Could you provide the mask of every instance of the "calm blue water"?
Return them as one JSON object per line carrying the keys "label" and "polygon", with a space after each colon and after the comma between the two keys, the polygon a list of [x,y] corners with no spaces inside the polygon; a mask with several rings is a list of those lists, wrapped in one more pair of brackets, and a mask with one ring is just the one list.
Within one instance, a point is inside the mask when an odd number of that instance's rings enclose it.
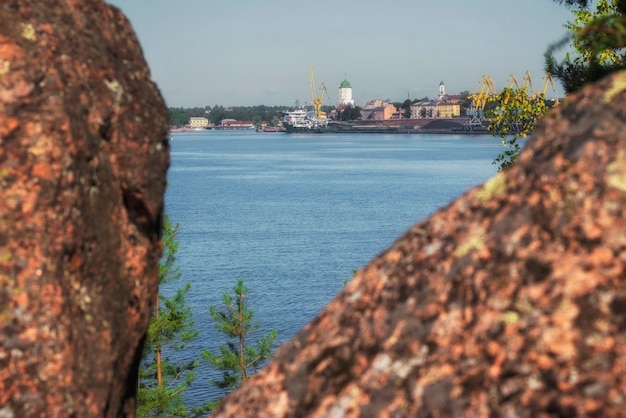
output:
{"label": "calm blue water", "polygon": [[[291,338],[324,307],[352,275],[352,270],[363,267],[409,227],[460,196],[463,192],[495,174],[498,169],[491,162],[502,151],[498,141],[489,136],[437,135],[382,135],[363,134],[288,135],[283,133],[230,132],[209,131],[173,135],[171,167],[168,174],[166,209],[173,223],[180,223],[178,262],[182,275],[179,285],[189,281],[192,287],[187,299],[202,337],[180,354],[186,358],[198,358],[202,348],[215,349],[221,341],[215,332],[207,308],[220,303],[222,292],[229,291],[240,277],[251,290],[250,304],[264,329],[277,328],[279,343]],[[193,389],[187,392],[188,402],[195,404],[221,397],[209,383],[214,374],[202,363]]]}

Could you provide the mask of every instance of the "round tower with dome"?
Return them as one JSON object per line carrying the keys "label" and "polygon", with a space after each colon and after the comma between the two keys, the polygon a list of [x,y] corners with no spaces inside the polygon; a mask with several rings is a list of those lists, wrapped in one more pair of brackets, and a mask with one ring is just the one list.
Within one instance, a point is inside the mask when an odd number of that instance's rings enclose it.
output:
{"label": "round tower with dome", "polygon": [[338,93],[338,98],[337,105],[338,107],[345,106],[354,106],[354,101],[352,97],[352,88],[349,82],[345,78],[340,85]]}

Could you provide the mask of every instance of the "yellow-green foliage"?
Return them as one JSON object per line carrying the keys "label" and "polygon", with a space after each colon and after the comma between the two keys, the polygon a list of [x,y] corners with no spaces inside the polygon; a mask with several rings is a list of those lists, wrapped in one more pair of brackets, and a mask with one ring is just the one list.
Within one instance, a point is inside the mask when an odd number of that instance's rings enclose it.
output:
{"label": "yellow-green foliage", "polygon": [[521,151],[520,139],[525,138],[534,128],[537,121],[547,113],[548,108],[545,102],[545,95],[541,93],[531,95],[526,86],[511,88],[505,88],[497,95],[489,100],[496,102],[497,106],[493,113],[491,122],[488,128],[494,137],[500,137],[504,146],[509,148],[498,156],[494,162],[499,165],[499,169],[504,169],[515,163]]}

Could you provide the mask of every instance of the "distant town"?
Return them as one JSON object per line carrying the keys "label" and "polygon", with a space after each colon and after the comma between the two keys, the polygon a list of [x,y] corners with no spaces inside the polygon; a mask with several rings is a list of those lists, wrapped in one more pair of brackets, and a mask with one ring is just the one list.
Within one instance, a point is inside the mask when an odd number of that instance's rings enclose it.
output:
{"label": "distant town", "polygon": [[169,108],[173,132],[196,130],[230,130],[255,129],[260,132],[274,132],[287,130],[289,112],[299,108],[305,110],[310,116],[311,120],[323,120],[333,126],[350,126],[346,129],[357,129],[361,131],[383,132],[392,129],[402,131],[485,131],[488,121],[483,120],[487,100],[480,101],[481,92],[472,94],[467,90],[456,94],[448,94],[442,80],[437,87],[437,95],[433,100],[427,97],[401,102],[392,102],[388,99],[373,99],[360,106],[355,105],[352,88],[348,80],[344,78],[338,89],[337,102],[333,105],[322,105],[322,97],[329,95],[323,83],[319,96],[314,95],[311,102],[306,102],[301,106],[297,100],[292,108],[263,106],[247,107],[223,107],[219,106],[188,109]]}

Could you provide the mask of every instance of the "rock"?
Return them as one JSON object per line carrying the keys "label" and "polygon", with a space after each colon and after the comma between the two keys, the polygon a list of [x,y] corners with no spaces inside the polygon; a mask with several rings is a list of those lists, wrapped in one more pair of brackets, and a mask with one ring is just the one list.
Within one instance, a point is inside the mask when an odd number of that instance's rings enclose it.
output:
{"label": "rock", "polygon": [[292,340],[282,346],[268,366],[225,399],[212,417],[522,417],[623,416],[626,407],[626,75],[623,71],[587,88],[569,99],[540,123],[515,167],[490,179],[408,231],[356,275],[352,282],[310,323]]}
{"label": "rock", "polygon": [[119,10],[100,1],[75,1],[5,0],[0,7],[0,251],[0,417],[111,417],[134,416],[138,364],[152,305],[156,294],[165,175],[169,162],[168,113],[159,91],[152,82],[140,47],[129,23]]}

